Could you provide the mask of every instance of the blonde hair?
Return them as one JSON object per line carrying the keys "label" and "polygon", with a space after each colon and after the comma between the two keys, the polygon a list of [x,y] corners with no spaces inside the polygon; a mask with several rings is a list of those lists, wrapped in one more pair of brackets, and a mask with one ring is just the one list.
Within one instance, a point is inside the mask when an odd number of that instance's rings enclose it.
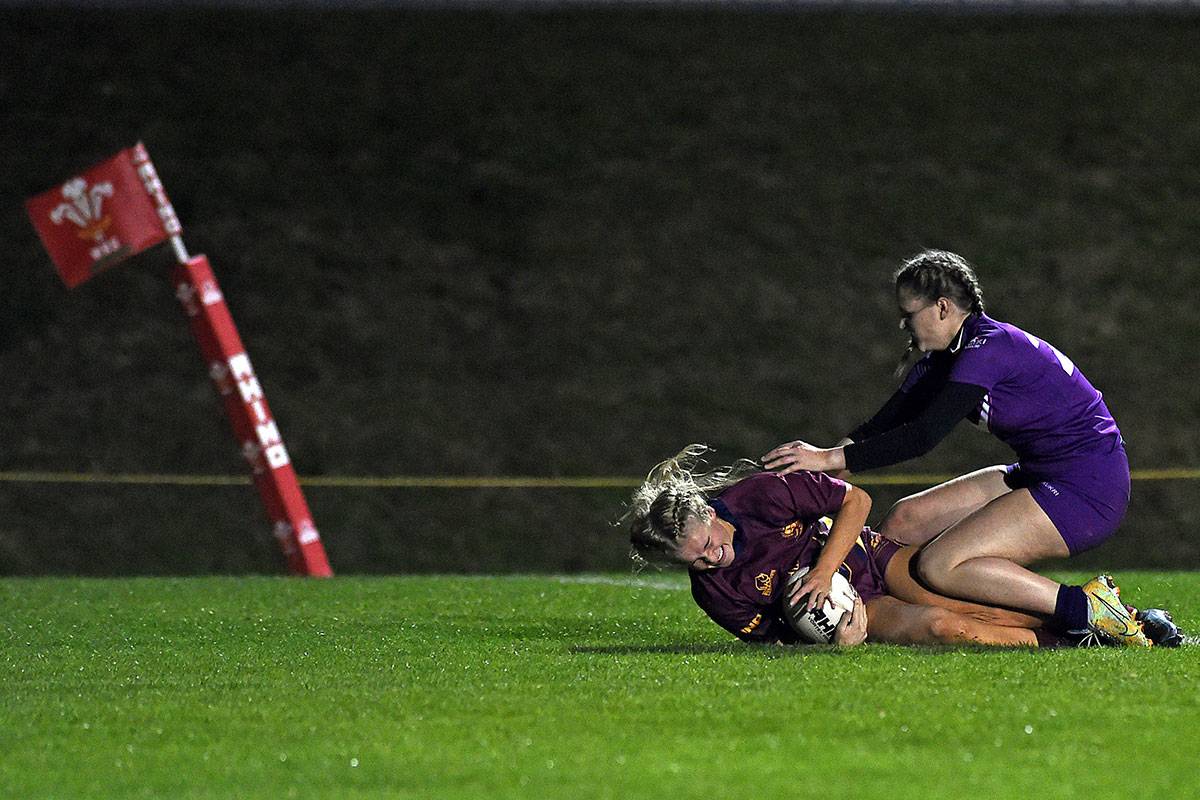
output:
{"label": "blonde hair", "polygon": [[688,517],[700,517],[704,512],[708,499],[724,489],[761,470],[760,464],[741,458],[733,464],[705,471],[706,462],[700,457],[712,449],[702,444],[690,444],[674,456],[656,465],[632,495],[628,509],[617,524],[628,524],[632,547],[631,556],[639,567],[671,560],[681,541]]}

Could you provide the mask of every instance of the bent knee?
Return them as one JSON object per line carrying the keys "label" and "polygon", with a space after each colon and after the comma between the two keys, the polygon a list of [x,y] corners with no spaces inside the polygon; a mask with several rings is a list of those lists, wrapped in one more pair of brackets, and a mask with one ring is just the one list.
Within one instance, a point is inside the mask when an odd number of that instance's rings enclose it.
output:
{"label": "bent knee", "polygon": [[971,639],[970,621],[961,615],[949,611],[937,610],[928,615],[926,622],[926,634],[932,641],[942,643],[951,643],[965,641]]}
{"label": "bent knee", "polygon": [[892,506],[879,528],[881,533],[896,542],[907,545],[922,544],[927,537],[920,535],[920,521],[919,504],[914,498],[906,498],[898,501]]}
{"label": "bent knee", "polygon": [[957,563],[953,558],[933,547],[927,547],[914,555],[915,569],[916,574],[925,585],[935,589],[944,590],[947,576]]}

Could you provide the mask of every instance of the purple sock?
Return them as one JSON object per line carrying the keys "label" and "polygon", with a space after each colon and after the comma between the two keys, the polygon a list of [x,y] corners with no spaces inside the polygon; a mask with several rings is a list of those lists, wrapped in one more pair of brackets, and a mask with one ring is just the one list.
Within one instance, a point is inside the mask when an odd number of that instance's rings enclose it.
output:
{"label": "purple sock", "polygon": [[1088,601],[1081,585],[1060,585],[1058,592],[1054,614],[1047,623],[1047,628],[1056,633],[1083,632],[1088,629]]}

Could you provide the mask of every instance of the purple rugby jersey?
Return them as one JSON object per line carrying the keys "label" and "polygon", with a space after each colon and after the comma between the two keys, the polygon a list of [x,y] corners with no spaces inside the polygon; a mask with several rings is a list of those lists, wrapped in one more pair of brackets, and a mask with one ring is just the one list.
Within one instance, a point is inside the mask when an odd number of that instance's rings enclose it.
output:
{"label": "purple rugby jersey", "polygon": [[[744,641],[795,642],[798,638],[782,617],[783,587],[788,577],[802,567],[814,565],[830,530],[819,518],[840,512],[846,493],[846,483],[825,474],[801,471],[785,475],[766,472],[752,475],[720,493],[709,502],[721,518],[735,526],[733,563],[726,567],[702,571],[689,571],[693,599],[716,623]],[[854,547],[841,569],[865,602],[885,593],[882,580],[861,544]]]}
{"label": "purple rugby jersey", "polygon": [[907,391],[928,374],[933,379],[941,371],[946,380],[980,386],[988,391],[981,403],[968,417],[969,421],[990,432],[1014,450],[1023,468],[1032,472],[1052,474],[1095,456],[1109,455],[1122,445],[1121,434],[1099,391],[1095,389],[1075,364],[1049,343],[1010,324],[980,314],[969,317],[950,351],[928,354],[912,368],[901,390]]}

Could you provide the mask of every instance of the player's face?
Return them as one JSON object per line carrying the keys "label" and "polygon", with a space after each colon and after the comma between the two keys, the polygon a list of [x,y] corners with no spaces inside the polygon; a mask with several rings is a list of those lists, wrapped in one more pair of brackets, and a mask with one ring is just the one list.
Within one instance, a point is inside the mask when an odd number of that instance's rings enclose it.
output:
{"label": "player's face", "polygon": [[676,551],[676,557],[694,571],[702,571],[729,566],[734,561],[733,538],[733,528],[718,517],[711,507],[706,507],[706,512],[702,518],[689,517],[684,528],[684,536]]}
{"label": "player's face", "polygon": [[947,322],[944,305],[946,301],[940,299],[932,302],[902,289],[897,292],[897,299],[901,318],[900,325],[901,329],[908,331],[916,348],[923,353],[948,347],[955,331],[950,329]]}

